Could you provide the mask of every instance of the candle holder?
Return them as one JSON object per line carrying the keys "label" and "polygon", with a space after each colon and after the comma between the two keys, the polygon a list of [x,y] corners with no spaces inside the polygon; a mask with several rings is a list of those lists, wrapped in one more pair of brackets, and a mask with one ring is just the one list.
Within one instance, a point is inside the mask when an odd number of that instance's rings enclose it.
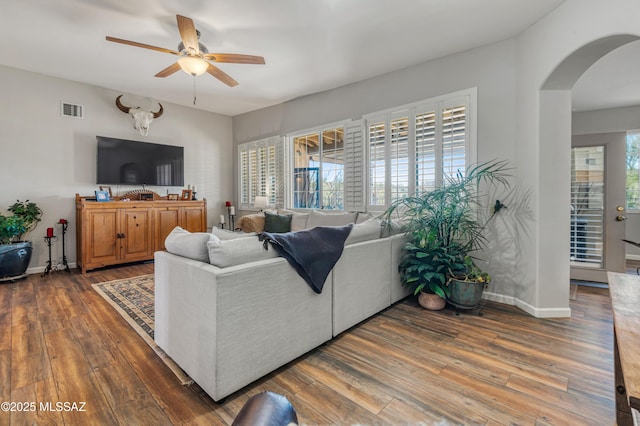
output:
{"label": "candle holder", "polygon": [[56,237],[52,235],[48,235],[44,237],[44,239],[48,246],[48,253],[49,257],[44,271],[42,274],[42,276],[48,275],[49,273],[52,269],[52,251],[51,249],[52,245],[51,241]]}
{"label": "candle holder", "polygon": [[229,222],[229,229],[233,231],[235,230],[235,207],[228,202],[229,204],[226,205]]}
{"label": "candle holder", "polygon": [[71,273],[68,263],[65,250],[65,235],[68,228],[68,221],[65,219],[60,219],[59,223],[61,224],[62,228],[62,264],[64,267],[64,271]]}
{"label": "candle holder", "polygon": [[220,229],[224,229],[224,223],[222,222],[221,221],[218,225]]}

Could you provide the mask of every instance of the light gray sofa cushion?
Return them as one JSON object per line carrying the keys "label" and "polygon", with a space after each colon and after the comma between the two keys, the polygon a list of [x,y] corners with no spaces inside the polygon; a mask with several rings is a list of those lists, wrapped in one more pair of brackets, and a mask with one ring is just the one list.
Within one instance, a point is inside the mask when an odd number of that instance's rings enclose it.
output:
{"label": "light gray sofa cushion", "polygon": [[342,226],[350,224],[355,223],[357,216],[357,212],[349,213],[351,212],[330,213],[326,213],[318,211],[311,211],[307,224],[307,228],[312,228],[318,226]]}
{"label": "light gray sofa cushion", "polygon": [[381,230],[381,222],[377,219],[370,219],[364,222],[355,224],[352,229],[346,241],[345,240],[345,245],[353,244],[361,242],[380,238]]}
{"label": "light gray sofa cushion", "polygon": [[208,254],[208,261],[213,265],[222,268],[267,259],[278,257],[277,253],[274,249],[265,250],[262,243],[255,237],[253,238],[240,238],[225,240],[218,239],[207,242]]}
{"label": "light gray sofa cushion", "polygon": [[175,227],[165,240],[165,247],[168,252],[181,256],[205,262],[209,262],[209,253],[207,247],[207,242],[214,240],[219,240],[216,236],[210,233],[196,232],[198,233],[192,233],[180,227]]}
{"label": "light gray sofa cushion", "polygon": [[372,213],[368,212],[358,212],[356,222],[357,224],[362,223],[374,218],[374,216]]}
{"label": "light gray sofa cushion", "polygon": [[284,209],[278,209],[278,214],[292,214],[291,227],[291,231],[299,231],[307,228],[307,224],[310,213],[302,213],[290,210]]}
{"label": "light gray sofa cushion", "polygon": [[227,240],[247,237],[256,236],[256,232],[234,232],[230,230],[221,229],[214,226],[211,233],[213,234],[221,240]]}

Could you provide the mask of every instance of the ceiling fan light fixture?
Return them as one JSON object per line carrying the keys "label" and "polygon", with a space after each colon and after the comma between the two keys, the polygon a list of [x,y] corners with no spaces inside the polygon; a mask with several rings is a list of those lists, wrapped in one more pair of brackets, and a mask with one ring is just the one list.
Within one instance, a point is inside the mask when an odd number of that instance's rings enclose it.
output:
{"label": "ceiling fan light fixture", "polygon": [[208,62],[201,58],[192,56],[182,56],[177,61],[181,69],[188,74],[194,76],[198,76],[204,74],[207,70],[209,66]]}

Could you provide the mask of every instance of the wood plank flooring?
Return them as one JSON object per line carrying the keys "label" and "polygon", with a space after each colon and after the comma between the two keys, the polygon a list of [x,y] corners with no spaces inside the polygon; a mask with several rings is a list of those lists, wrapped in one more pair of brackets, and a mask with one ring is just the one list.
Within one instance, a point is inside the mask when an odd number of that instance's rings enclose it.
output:
{"label": "wood plank flooring", "polygon": [[[615,425],[612,313],[607,289],[579,287],[577,300],[571,302],[572,319],[537,320],[514,307],[487,302],[482,317],[450,310],[430,312],[419,307],[412,298],[406,299],[315,350],[227,398],[223,404],[214,403],[197,385],[181,386],[171,372],[137,334],[90,286],[94,283],[152,273],[152,263],[94,271],[87,274],[57,272],[43,278],[35,274],[20,282],[0,284],[0,402],[35,403],[36,411],[0,411],[0,425],[46,424],[71,425],[155,425],[174,424],[207,425],[230,424],[249,397],[265,389],[286,395],[297,410],[301,424],[367,424],[562,425]],[[86,403],[83,412],[40,410],[40,403]]]}

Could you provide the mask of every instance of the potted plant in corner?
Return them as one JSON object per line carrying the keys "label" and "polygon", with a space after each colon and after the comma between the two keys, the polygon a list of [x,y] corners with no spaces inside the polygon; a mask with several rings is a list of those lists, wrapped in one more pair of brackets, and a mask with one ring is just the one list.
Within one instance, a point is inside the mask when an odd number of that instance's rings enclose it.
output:
{"label": "potted plant in corner", "polygon": [[27,234],[35,228],[41,219],[42,211],[36,204],[27,200],[23,202],[18,200],[7,209],[13,214],[8,216],[0,214],[0,281],[12,280],[24,277],[30,261],[32,252],[32,242],[24,240]]}
{"label": "potted plant in corner", "polygon": [[403,224],[402,228],[408,238],[399,268],[403,284],[412,288],[415,294],[426,292],[435,294],[459,308],[471,308],[478,305],[485,286],[490,280],[490,276],[476,265],[471,253],[484,247],[487,241],[483,234],[484,227],[503,206],[500,201],[496,201],[489,219],[483,221],[479,210],[482,206],[482,198],[479,188],[480,184],[499,185],[509,188],[507,163],[503,161],[491,161],[468,167],[464,172],[459,171],[453,176],[448,176],[442,186],[433,190],[415,194],[395,200],[383,215],[386,223],[391,223],[392,219],[399,218]]}

